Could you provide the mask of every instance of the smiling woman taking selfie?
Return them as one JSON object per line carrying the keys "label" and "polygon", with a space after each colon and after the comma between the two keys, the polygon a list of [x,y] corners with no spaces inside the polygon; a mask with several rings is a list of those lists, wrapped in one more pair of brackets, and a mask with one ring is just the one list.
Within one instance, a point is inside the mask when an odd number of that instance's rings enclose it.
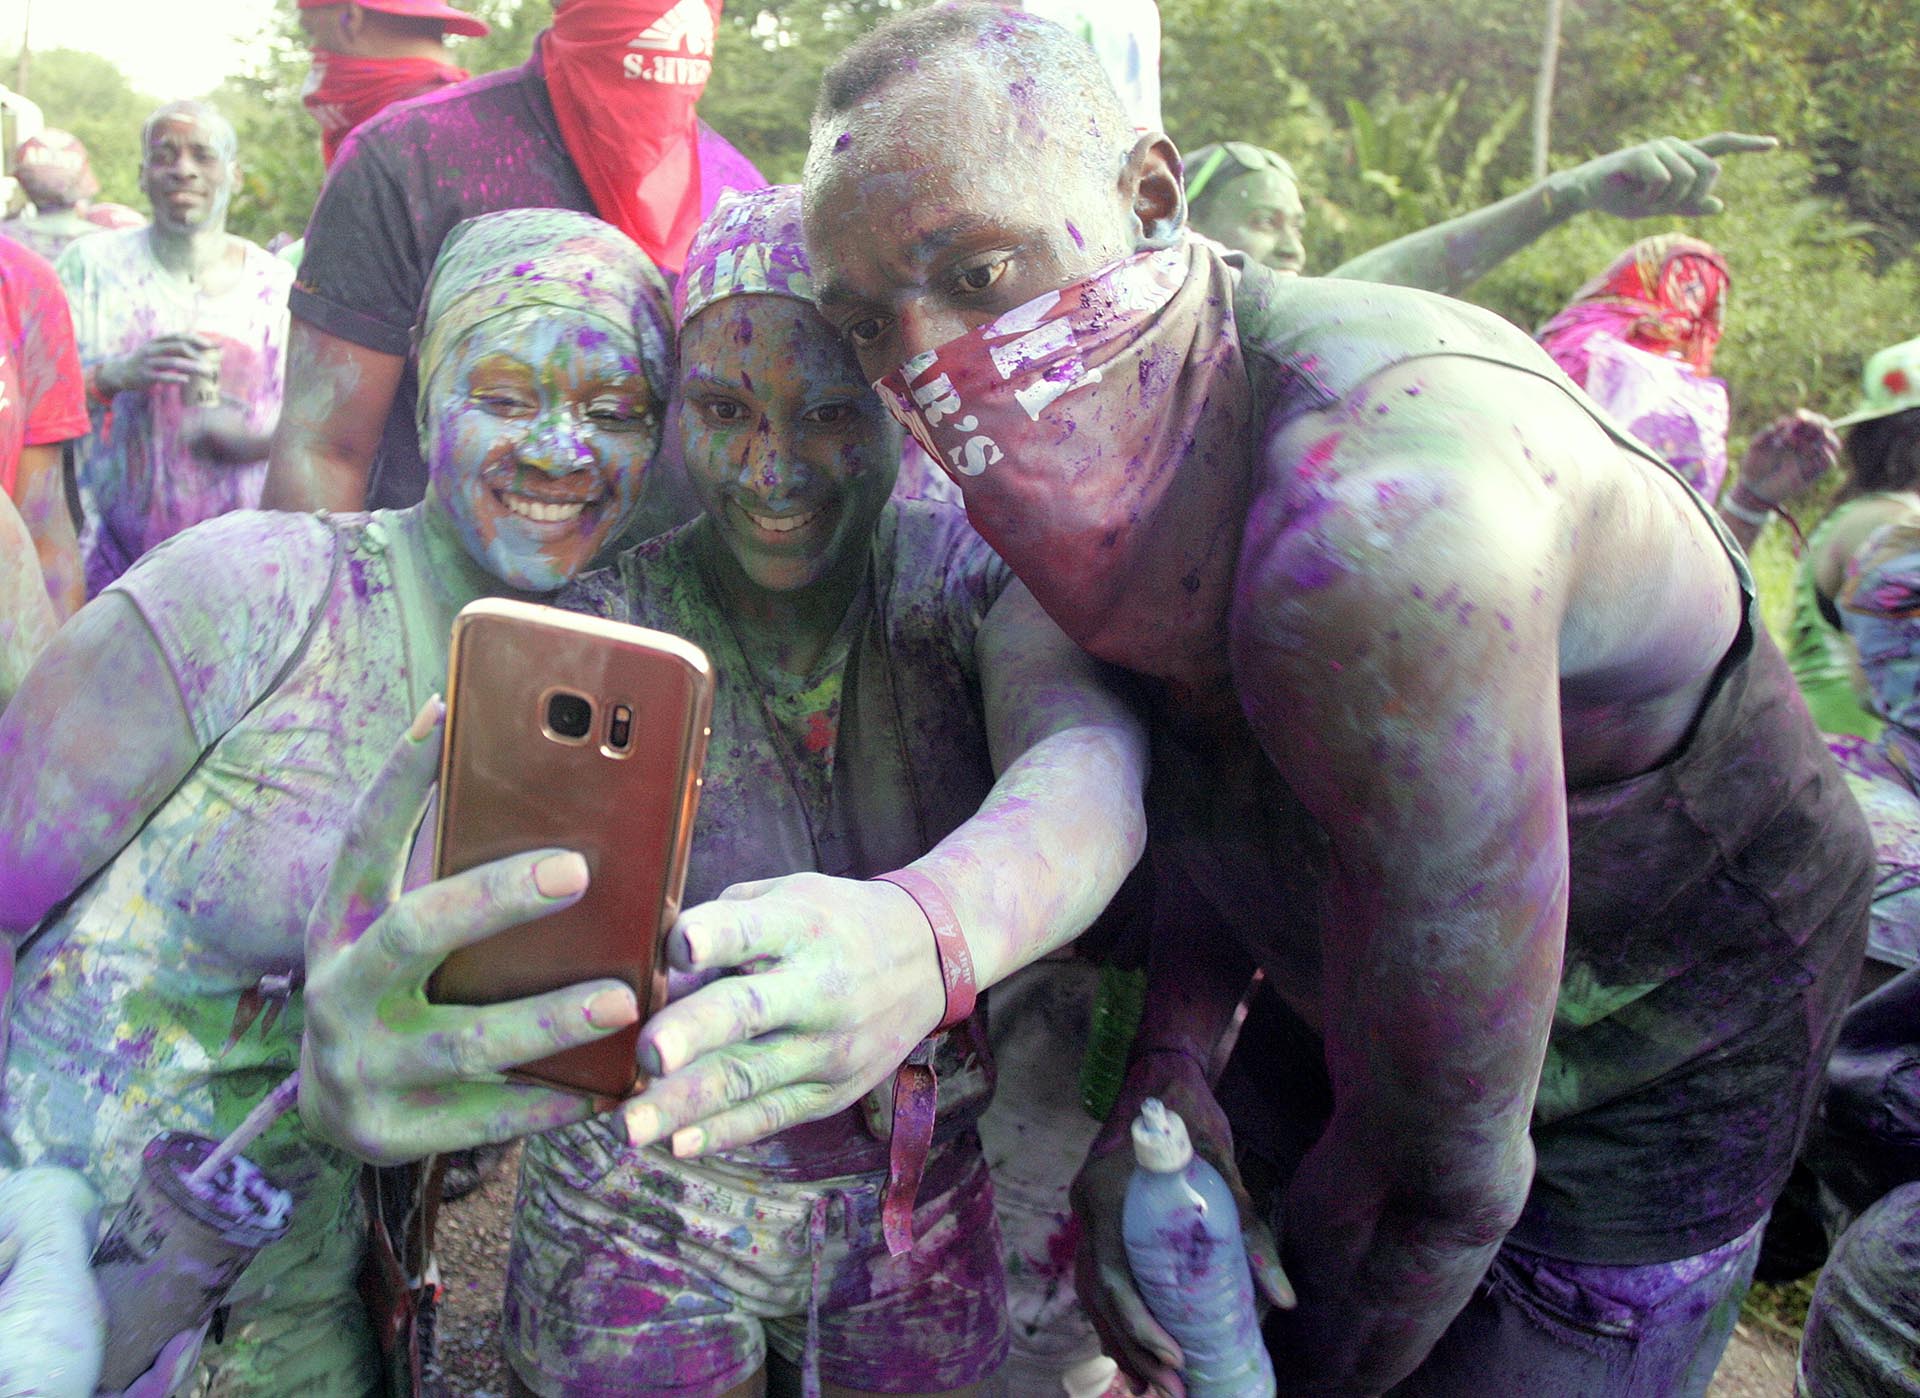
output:
{"label": "smiling woman taking selfie", "polygon": [[[165,1129],[222,1137],[296,1066],[301,1045],[303,938],[309,908],[325,886],[353,806],[401,732],[445,682],[449,625],[463,604],[486,595],[545,597],[585,568],[628,521],[658,443],[671,369],[666,290],[654,267],[625,235],[584,214],[516,210],[467,222],[447,240],[430,286],[419,339],[421,441],[432,475],[426,500],[405,512],[337,517],[240,513],[197,527],[156,550],[76,617],[47,650],[0,722],[0,970],[24,942],[13,984],[11,1053],[0,1103],[0,1166],[45,1165],[81,1172],[110,1212],[127,1196],[148,1140]],[[353,1161],[285,1118],[248,1153],[296,1201],[290,1234],[264,1252],[235,1287],[223,1343],[206,1345],[202,1376],[224,1393],[363,1394],[374,1382],[374,1344],[354,1283],[363,1243]],[[99,1343],[63,1314],[45,1327],[52,1353]],[[0,1323],[26,1299],[0,1290]]]}

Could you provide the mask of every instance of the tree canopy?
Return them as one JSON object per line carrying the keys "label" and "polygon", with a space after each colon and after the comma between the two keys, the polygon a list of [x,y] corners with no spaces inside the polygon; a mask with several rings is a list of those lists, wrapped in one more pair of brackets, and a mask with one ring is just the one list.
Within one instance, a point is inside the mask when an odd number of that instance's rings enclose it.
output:
{"label": "tree canopy", "polygon": [[[1915,333],[1920,186],[1920,28],[1904,8],[1846,0],[1567,0],[1552,129],[1552,163],[1561,167],[1648,136],[1745,129],[1780,135],[1784,151],[1730,161],[1724,187],[1729,213],[1687,226],[1728,253],[1735,281],[1720,365],[1733,386],[1737,437],[1800,402],[1837,412],[1851,403],[1864,354]],[[1165,122],[1183,148],[1232,137],[1279,149],[1299,168],[1309,201],[1311,266],[1322,270],[1381,242],[1524,187],[1529,171],[1526,112],[1539,63],[1545,0],[1163,0]],[[798,177],[819,74],[849,40],[912,0],[752,0],[727,4],[702,114],[776,181]],[[235,230],[256,238],[300,230],[322,179],[316,134],[299,102],[307,58],[289,14],[263,34],[259,59],[212,94],[237,124],[247,181],[234,209]],[[112,64],[90,54],[56,51],[34,55],[30,97],[88,143],[108,197],[135,204],[136,130],[155,100],[133,91]],[[1588,216],[1569,225],[1490,277],[1470,295],[1531,328],[1627,242],[1659,229]],[[478,73],[521,62],[551,15],[551,0],[470,0],[496,30],[488,39],[457,41],[459,61]]]}

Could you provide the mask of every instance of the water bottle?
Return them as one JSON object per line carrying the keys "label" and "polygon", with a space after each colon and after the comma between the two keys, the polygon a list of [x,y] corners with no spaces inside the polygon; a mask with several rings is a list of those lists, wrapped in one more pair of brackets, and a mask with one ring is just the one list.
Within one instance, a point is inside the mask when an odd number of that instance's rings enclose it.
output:
{"label": "water bottle", "polygon": [[1146,1099],[1132,1129],[1137,1167],[1126,1192],[1122,1231],[1132,1276],[1150,1312],[1180,1345],[1184,1355],[1183,1375],[1189,1398],[1273,1398],[1277,1386],[1260,1333],[1252,1283],[1235,1202],[1220,1173],[1193,1153],[1185,1123],[1156,1099]]}

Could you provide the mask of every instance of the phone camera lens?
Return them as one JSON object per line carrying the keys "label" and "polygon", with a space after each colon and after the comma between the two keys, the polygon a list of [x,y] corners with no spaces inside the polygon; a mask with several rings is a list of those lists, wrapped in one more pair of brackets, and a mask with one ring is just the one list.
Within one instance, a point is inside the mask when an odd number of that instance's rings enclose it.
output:
{"label": "phone camera lens", "polygon": [[591,729],[593,712],[590,700],[576,694],[562,692],[551,695],[547,705],[547,726],[554,735],[563,739],[574,740],[585,738]]}

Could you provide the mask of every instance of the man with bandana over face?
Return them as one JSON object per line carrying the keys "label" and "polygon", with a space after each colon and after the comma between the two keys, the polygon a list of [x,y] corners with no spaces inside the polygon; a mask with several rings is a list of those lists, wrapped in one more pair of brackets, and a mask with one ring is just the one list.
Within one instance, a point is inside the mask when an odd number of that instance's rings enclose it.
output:
{"label": "man with bandana over face", "polygon": [[528,64],[400,104],[361,126],[342,146],[311,220],[298,280],[293,291],[288,410],[275,441],[264,504],[281,509],[403,507],[421,498],[425,477],[412,420],[418,384],[408,345],[409,323],[442,238],[465,217],[514,207],[551,207],[593,213],[623,229],[668,273],[677,273],[697,225],[727,188],[755,189],[766,183],[724,139],[697,121],[694,107],[711,70],[720,0],[558,0],[552,27],[540,36]]}
{"label": "man with bandana over face", "polygon": [[[1055,26],[992,6],[948,4],[895,20],[852,47],[826,76],[806,176],[808,238],[820,304],[900,416],[958,483],[975,526],[1083,648],[1142,677],[1157,723],[1151,817],[1160,919],[1148,1006],[1123,1095],[1077,1187],[1087,1231],[1082,1291],[1116,1359],[1175,1393],[1181,1354],[1134,1293],[1118,1238],[1127,1126],[1144,1096],[1161,1096],[1235,1180],[1234,1146],[1253,1161],[1297,1304],[1268,1319],[1282,1392],[1703,1394],[1752,1270],[1761,1225],[1788,1172],[1861,961],[1873,852],[1862,820],[1757,616],[1746,562],[1707,507],[1658,459],[1616,431],[1522,332],[1475,308],[1406,289],[1279,277],[1185,234],[1179,154],[1158,132],[1138,137],[1087,51]],[[1273,989],[1241,1043],[1242,1081],[1211,1088],[1206,1066],[1256,967]],[[1290,1300],[1269,1237],[1252,1254],[1269,1296]]]}
{"label": "man with bandana over face", "polygon": [[330,167],[348,135],[387,106],[467,80],[470,73],[451,62],[444,40],[447,34],[484,38],[491,28],[483,21],[438,0],[299,0],[300,25],[312,52],[312,65],[302,101],[321,128],[324,160]]}
{"label": "man with bandana over face", "polygon": [[87,596],[94,596],[148,550],[194,523],[259,504],[268,440],[280,411],[291,270],[263,249],[226,231],[228,209],[238,178],[235,131],[221,114],[199,102],[173,102],[159,108],[145,125],[140,179],[154,211],[150,227],[83,238],[69,247],[56,265],[70,301],[93,427],[80,452],[79,485],[86,519],[81,542]]}

